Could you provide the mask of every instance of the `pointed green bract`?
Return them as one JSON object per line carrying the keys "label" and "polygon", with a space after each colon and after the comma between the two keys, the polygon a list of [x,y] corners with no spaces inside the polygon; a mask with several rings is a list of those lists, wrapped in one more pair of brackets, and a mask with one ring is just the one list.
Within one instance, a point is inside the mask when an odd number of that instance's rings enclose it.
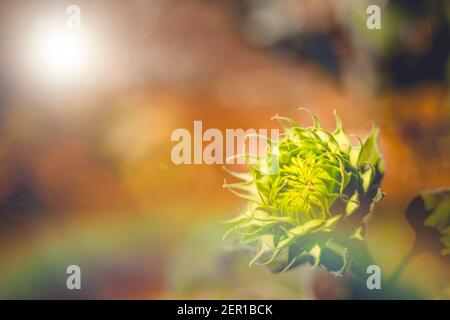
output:
{"label": "pointed green bract", "polygon": [[[249,173],[242,182],[223,185],[234,193],[247,200],[249,204],[242,214],[229,222],[232,226],[229,233],[238,237],[242,243],[252,243],[256,254],[250,264],[276,265],[275,271],[285,271],[308,260],[313,266],[320,265],[335,275],[341,275],[351,264],[351,248],[347,247],[349,242],[363,240],[363,217],[368,214],[383,196],[380,185],[384,172],[384,164],[377,142],[379,131],[375,126],[367,137],[357,145],[352,145],[349,136],[345,133],[341,120],[336,116],[336,129],[331,133],[322,128],[316,116],[310,113],[313,123],[312,127],[302,127],[291,119],[278,116],[273,117],[284,127],[284,133],[278,142],[279,167],[275,174],[265,175],[258,165],[249,165]],[[272,154],[268,151],[258,163],[266,163]]]}

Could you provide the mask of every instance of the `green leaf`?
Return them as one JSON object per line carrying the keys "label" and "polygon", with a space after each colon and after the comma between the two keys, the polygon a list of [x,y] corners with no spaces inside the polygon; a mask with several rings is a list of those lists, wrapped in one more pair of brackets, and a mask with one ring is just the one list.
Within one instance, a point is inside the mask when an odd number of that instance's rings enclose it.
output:
{"label": "green leaf", "polygon": [[343,129],[342,123],[335,110],[334,114],[336,121],[336,129],[332,134],[334,138],[337,142],[339,146],[340,150],[346,154],[349,154],[351,146],[351,143],[348,137],[345,133]]}
{"label": "green leaf", "polygon": [[321,231],[330,232],[332,231],[337,223],[342,217],[342,215],[336,215],[326,220],[325,223],[321,229]]}
{"label": "green leaf", "polygon": [[317,267],[319,265],[321,256],[321,251],[322,251],[320,246],[316,244],[317,245],[314,245],[312,249],[308,252],[311,257],[312,257],[313,261],[313,267]]}
{"label": "green leaf", "polygon": [[271,235],[265,235],[260,238],[258,251],[251,261],[249,262],[249,266],[251,266],[254,264],[265,254],[272,252],[274,247],[274,237]]}
{"label": "green leaf", "polygon": [[366,138],[360,151],[357,164],[361,166],[367,163],[371,164],[382,176],[384,173],[384,162],[382,158],[381,153],[378,146],[378,142],[379,130],[377,126],[373,126],[372,130]]}
{"label": "green leaf", "polygon": [[350,262],[348,248],[345,247],[330,239],[326,244],[322,250],[321,249],[321,254],[320,263],[327,271],[336,276],[342,276],[345,271],[349,268]]}
{"label": "green leaf", "polygon": [[363,231],[363,227],[361,226],[359,227],[358,227],[355,231],[350,237],[350,239],[353,239],[363,241],[364,239]]}
{"label": "green leaf", "polygon": [[358,192],[356,190],[349,200],[346,205],[346,216],[350,216],[353,213],[360,207],[359,196]]}
{"label": "green leaf", "polygon": [[369,209],[369,213],[372,212],[377,202],[381,201],[385,195],[385,193],[381,191],[381,189],[382,188],[378,187],[375,195],[370,203]]}
{"label": "green leaf", "polygon": [[[407,209],[406,216],[416,232],[416,243],[433,248],[433,243],[428,243],[432,240],[435,244],[438,240],[441,244],[441,253],[445,255],[450,253],[450,188],[444,188],[424,191],[411,201]],[[427,234],[427,228],[433,228],[437,230],[441,236],[433,236],[430,241],[430,238]]]}
{"label": "green leaf", "polygon": [[314,219],[309,221],[302,225],[300,225],[289,230],[289,234],[294,235],[292,236],[298,237],[303,236],[310,233],[315,230],[316,230],[325,223],[325,220],[321,219]]}
{"label": "green leaf", "polygon": [[424,202],[426,210],[430,210],[432,211],[428,218],[425,221],[425,225],[433,227],[441,231],[442,232],[450,226],[450,189],[439,189],[437,190],[422,192],[421,196]]}
{"label": "green leaf", "polygon": [[369,165],[368,169],[361,174],[362,184],[362,188],[363,186],[364,193],[367,193],[372,184],[373,181],[375,176],[375,172],[373,167]]}
{"label": "green leaf", "polygon": [[360,154],[362,149],[362,145],[357,145],[352,147],[351,146],[350,155],[349,153],[350,162],[351,166],[356,169],[358,169],[359,168],[358,163],[359,157],[360,159]]}

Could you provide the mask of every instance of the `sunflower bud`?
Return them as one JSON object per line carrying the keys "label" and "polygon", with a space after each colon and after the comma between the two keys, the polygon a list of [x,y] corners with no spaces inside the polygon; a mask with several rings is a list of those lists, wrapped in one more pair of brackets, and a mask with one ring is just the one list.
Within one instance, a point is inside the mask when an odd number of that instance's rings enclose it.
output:
{"label": "sunflower bud", "polygon": [[[378,130],[375,126],[364,141],[358,140],[359,144],[353,145],[343,129],[342,124],[336,114],[336,131],[329,132],[322,128],[316,116],[312,114],[313,126],[305,128],[288,118],[274,116],[284,128],[284,133],[277,143],[278,169],[274,174],[268,175],[259,164],[248,164],[249,172],[244,174],[228,171],[233,175],[241,179],[240,183],[224,184],[225,187],[248,201],[246,208],[242,214],[228,222],[233,225],[226,235],[233,234],[238,237],[239,243],[247,245],[256,253],[250,264],[270,265],[273,271],[282,272],[306,262],[316,266],[320,265],[335,275],[341,275],[350,265],[355,256],[352,252],[352,243],[363,240],[363,219],[383,196],[380,185],[384,172],[384,164],[377,144]],[[270,141],[268,150],[257,163],[269,163],[273,156]]]}

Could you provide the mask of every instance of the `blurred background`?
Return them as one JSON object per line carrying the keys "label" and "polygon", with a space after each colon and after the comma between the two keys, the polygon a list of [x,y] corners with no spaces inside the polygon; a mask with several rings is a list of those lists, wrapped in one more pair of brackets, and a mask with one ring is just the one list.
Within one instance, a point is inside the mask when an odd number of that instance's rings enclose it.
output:
{"label": "blurred background", "polygon": [[[309,126],[309,118],[296,110],[302,106],[316,113],[326,129],[334,129],[333,109],[337,110],[348,133],[364,137],[374,122],[381,128],[381,148],[388,168],[382,186],[386,194],[369,223],[367,236],[370,252],[387,278],[411,248],[415,235],[403,215],[409,201],[423,189],[450,186],[450,1],[281,0],[213,0],[47,1],[3,0],[0,4],[0,298],[120,299],[234,298],[275,299],[338,299],[365,298],[353,284],[352,274],[337,279],[325,272],[305,266],[281,275],[272,275],[262,267],[247,267],[250,256],[229,246],[221,239],[226,227],[221,222],[239,213],[245,203],[222,187],[224,178],[230,178],[219,165],[174,165],[170,159],[172,131],[177,128],[192,129],[194,120],[202,120],[204,128],[279,128],[270,118],[278,112]],[[450,298],[450,265],[436,254],[426,252],[415,257],[400,276],[399,285],[411,296],[422,298]],[[42,30],[65,27],[68,5],[75,4],[81,8],[83,52],[75,52],[80,58],[68,69],[53,48],[42,53]],[[82,269],[82,291],[66,289],[66,268],[73,263]],[[368,4],[378,4],[381,9],[381,30],[369,30],[366,26]]]}

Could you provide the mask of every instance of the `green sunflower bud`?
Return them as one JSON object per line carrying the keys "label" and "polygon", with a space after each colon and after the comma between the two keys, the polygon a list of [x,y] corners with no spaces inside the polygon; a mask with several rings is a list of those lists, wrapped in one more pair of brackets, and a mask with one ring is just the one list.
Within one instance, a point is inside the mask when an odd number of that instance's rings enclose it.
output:
{"label": "green sunflower bud", "polygon": [[237,237],[240,244],[244,244],[256,253],[250,264],[270,265],[274,272],[283,272],[300,264],[308,262],[315,266],[320,265],[335,275],[340,275],[349,268],[355,256],[352,251],[352,243],[363,241],[363,219],[383,196],[380,185],[384,172],[384,164],[377,144],[378,130],[375,126],[364,141],[358,140],[359,144],[353,146],[343,129],[342,124],[336,114],[336,131],[329,132],[322,128],[316,116],[312,115],[313,127],[303,128],[291,119],[275,116],[284,128],[284,133],[277,143],[277,153],[278,167],[275,173],[268,175],[261,164],[270,163],[274,155],[273,141],[269,141],[267,153],[258,159],[257,164],[249,164],[249,173],[241,173],[229,172],[243,181],[231,184],[225,183],[224,187],[248,201],[247,207],[242,214],[228,222],[233,225],[226,235],[233,234]]}

